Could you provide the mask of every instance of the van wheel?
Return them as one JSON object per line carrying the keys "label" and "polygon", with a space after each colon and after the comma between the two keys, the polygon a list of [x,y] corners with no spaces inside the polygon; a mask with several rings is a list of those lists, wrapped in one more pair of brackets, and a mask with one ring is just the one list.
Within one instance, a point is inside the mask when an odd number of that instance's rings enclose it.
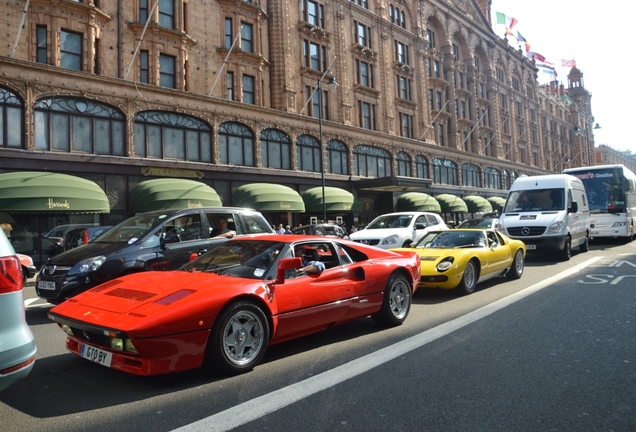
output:
{"label": "van wheel", "polygon": [[570,260],[572,252],[571,245],[571,238],[568,236],[566,239],[564,247],[562,251],[561,252],[561,259],[562,261],[566,261]]}
{"label": "van wheel", "polygon": [[581,253],[587,252],[589,249],[589,234],[586,233],[585,239],[583,243],[581,244],[579,248]]}

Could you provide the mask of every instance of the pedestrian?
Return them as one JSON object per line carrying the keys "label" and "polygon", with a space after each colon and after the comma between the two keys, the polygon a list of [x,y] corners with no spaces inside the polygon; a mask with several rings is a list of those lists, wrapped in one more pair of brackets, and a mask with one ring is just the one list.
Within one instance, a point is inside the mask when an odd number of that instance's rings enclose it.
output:
{"label": "pedestrian", "polygon": [[291,229],[290,225],[286,225],[285,229],[284,234],[293,234],[291,230]]}
{"label": "pedestrian", "polygon": [[279,225],[277,231],[278,234],[285,234],[285,228],[284,228],[282,223],[280,224]]}

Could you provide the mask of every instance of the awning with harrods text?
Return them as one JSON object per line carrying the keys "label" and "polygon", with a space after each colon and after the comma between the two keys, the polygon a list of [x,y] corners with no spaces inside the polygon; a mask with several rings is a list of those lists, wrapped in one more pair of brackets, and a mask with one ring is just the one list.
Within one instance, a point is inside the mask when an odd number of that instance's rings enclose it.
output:
{"label": "awning with harrods text", "polygon": [[108,198],[102,189],[95,182],[79,177],[64,174],[48,172],[35,172],[27,171],[0,174],[0,212],[7,213],[110,213],[110,207]]}
{"label": "awning with harrods text", "polygon": [[322,213],[325,208],[327,212],[335,213],[350,212],[357,212],[361,211],[361,205],[351,192],[337,187],[324,187],[325,205],[323,208],[323,188],[320,186],[309,189],[302,193],[302,198],[304,202],[307,213]]}
{"label": "awning with harrods text", "polygon": [[253,183],[240,186],[232,193],[232,202],[234,206],[251,208],[261,212],[305,212],[305,205],[299,194],[293,189],[287,186],[277,184],[263,183]]}
{"label": "awning with harrods text", "polygon": [[222,200],[213,188],[201,182],[192,180],[171,178],[163,178],[143,181],[131,190],[129,197],[129,208],[133,214],[155,210],[162,210],[179,208],[214,207],[218,207],[222,206]]}
{"label": "awning with harrods text", "polygon": [[407,211],[424,211],[428,212],[441,213],[441,207],[438,201],[433,196],[419,192],[408,192],[402,194],[398,199],[395,206],[396,211],[400,212]]}
{"label": "awning with harrods text", "polygon": [[495,210],[496,210],[500,212],[503,210],[506,200],[506,199],[502,197],[493,196],[488,198],[487,199],[490,203],[494,211]]}
{"label": "awning with harrods text", "polygon": [[485,198],[480,196],[474,195],[470,195],[468,196],[464,196],[462,199],[466,204],[469,212],[471,213],[492,212],[493,210],[491,203]]}
{"label": "awning with harrods text", "polygon": [[460,213],[465,212],[469,212],[466,204],[461,198],[451,194],[440,194],[435,197],[439,203],[441,207],[443,213],[452,213],[456,212]]}

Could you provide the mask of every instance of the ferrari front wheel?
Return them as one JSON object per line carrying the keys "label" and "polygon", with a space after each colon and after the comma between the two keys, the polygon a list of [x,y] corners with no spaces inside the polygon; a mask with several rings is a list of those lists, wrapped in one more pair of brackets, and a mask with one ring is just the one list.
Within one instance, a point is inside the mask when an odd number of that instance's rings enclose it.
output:
{"label": "ferrari front wheel", "polygon": [[475,290],[478,276],[477,269],[473,261],[469,261],[466,265],[462,279],[458,287],[460,291],[464,294],[472,294]]}
{"label": "ferrari front wheel", "polygon": [[260,307],[249,301],[239,301],[229,305],[219,314],[213,327],[206,349],[206,366],[213,368],[219,368],[226,372],[236,374],[249,371],[262,360],[265,354],[270,336],[270,328],[268,319]]}
{"label": "ferrari front wheel", "polygon": [[411,285],[406,277],[398,273],[394,273],[390,277],[386,285],[382,304],[379,312],[371,317],[379,324],[390,326],[396,326],[402,324],[408,315],[410,309],[412,297]]}

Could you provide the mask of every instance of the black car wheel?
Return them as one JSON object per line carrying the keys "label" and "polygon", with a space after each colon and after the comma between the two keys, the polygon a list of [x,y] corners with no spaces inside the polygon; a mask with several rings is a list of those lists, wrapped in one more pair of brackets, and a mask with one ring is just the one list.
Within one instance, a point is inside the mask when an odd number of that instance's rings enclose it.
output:
{"label": "black car wheel", "polygon": [[262,360],[267,349],[270,336],[270,328],[268,319],[260,307],[251,302],[239,301],[229,305],[219,314],[213,327],[206,349],[206,366],[214,369],[219,368],[224,371],[234,374],[243,373],[249,371]]}
{"label": "black car wheel", "polygon": [[396,326],[402,324],[408,315],[411,305],[412,297],[411,286],[406,277],[398,273],[393,273],[386,284],[383,301],[379,312],[371,317],[378,323],[387,326]]}

